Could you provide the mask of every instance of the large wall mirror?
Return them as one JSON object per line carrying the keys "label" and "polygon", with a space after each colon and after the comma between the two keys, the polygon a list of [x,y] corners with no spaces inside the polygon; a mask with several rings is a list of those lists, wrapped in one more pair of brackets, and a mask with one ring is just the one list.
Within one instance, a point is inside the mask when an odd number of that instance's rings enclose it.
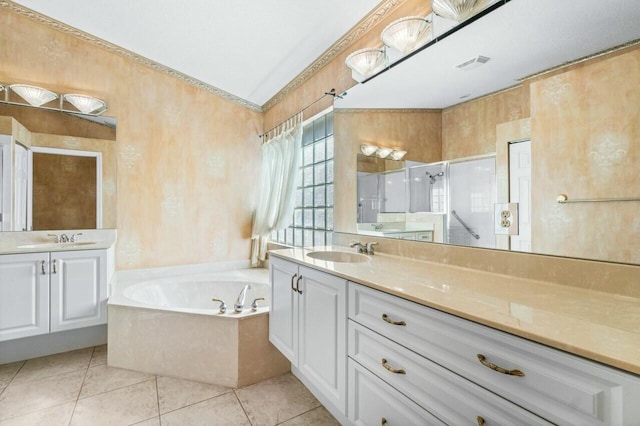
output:
{"label": "large wall mirror", "polygon": [[0,104],[0,230],[5,231],[47,231],[116,228],[116,149],[115,142],[116,122],[114,118],[86,116],[13,105]]}
{"label": "large wall mirror", "polygon": [[[351,90],[334,104],[336,156],[344,156],[335,173],[345,179],[337,188],[335,231],[431,242],[640,264],[640,84],[640,8],[628,1],[537,1],[511,0],[486,15]],[[380,158],[364,145],[408,152],[400,161]],[[481,55],[491,59],[470,67],[461,65]]]}

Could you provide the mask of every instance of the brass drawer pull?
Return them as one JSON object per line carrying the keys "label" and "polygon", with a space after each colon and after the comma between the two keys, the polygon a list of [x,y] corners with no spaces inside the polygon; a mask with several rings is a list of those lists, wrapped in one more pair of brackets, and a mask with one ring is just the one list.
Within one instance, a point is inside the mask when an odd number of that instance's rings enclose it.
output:
{"label": "brass drawer pull", "polygon": [[294,291],[295,293],[296,290],[294,286],[294,282],[298,274],[297,273],[295,274],[291,277],[291,287],[292,291]]}
{"label": "brass drawer pull", "polygon": [[383,314],[382,317],[383,320],[391,324],[401,326],[406,326],[406,322],[404,321],[394,321],[389,318],[387,314]]}
{"label": "brass drawer pull", "polygon": [[381,420],[381,426],[385,426],[387,425],[387,421],[386,418],[383,417]]}
{"label": "brass drawer pull", "polygon": [[301,274],[297,279],[296,284],[296,291],[300,294],[304,293],[300,290],[299,285],[300,287],[300,282],[303,277]]}
{"label": "brass drawer pull", "polygon": [[381,363],[384,368],[391,372],[395,374],[406,374],[406,371],[402,369],[395,369],[390,366],[385,358],[382,358]]}
{"label": "brass drawer pull", "polygon": [[516,369],[510,370],[505,369],[494,364],[486,360],[485,356],[481,354],[477,354],[477,357],[480,363],[488,368],[503,374],[522,377],[526,375],[521,371]]}
{"label": "brass drawer pull", "polygon": [[480,416],[477,416],[477,420],[478,426],[484,426],[485,422],[484,418]]}

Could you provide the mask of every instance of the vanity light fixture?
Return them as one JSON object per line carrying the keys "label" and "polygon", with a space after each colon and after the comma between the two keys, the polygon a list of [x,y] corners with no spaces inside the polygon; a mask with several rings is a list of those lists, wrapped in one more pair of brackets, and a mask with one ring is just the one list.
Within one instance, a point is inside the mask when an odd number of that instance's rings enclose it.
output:
{"label": "vanity light fixture", "polygon": [[384,48],[366,48],[355,51],[346,57],[345,64],[351,69],[362,76],[366,77],[372,75],[386,67],[388,63],[388,58]]}
{"label": "vanity light fixture", "polygon": [[367,156],[371,156],[375,154],[379,147],[375,146],[362,144],[360,147],[360,149],[363,155]]}
{"label": "vanity light fixture", "polygon": [[475,15],[488,6],[491,0],[431,0],[432,10],[438,16],[460,22],[464,21]]}
{"label": "vanity light fixture", "polygon": [[88,114],[93,113],[100,110],[106,109],[106,103],[99,99],[90,96],[78,94],[65,94],[63,98],[84,114]]}
{"label": "vanity light fixture", "polygon": [[402,160],[405,156],[407,152],[408,151],[398,150],[394,150],[390,153],[389,158],[392,160],[398,161]]}
{"label": "vanity light fixture", "polygon": [[383,159],[388,157],[393,151],[393,149],[389,148],[378,148],[375,154],[377,157]]}
{"label": "vanity light fixture", "polygon": [[385,45],[395,49],[406,55],[426,43],[432,39],[432,29],[431,22],[424,18],[417,16],[409,16],[397,20],[388,25],[381,33],[381,37],[382,41]]}
{"label": "vanity light fixture", "polygon": [[60,96],[44,88],[23,84],[14,84],[9,86],[12,91],[13,91],[32,106],[39,107],[58,98]]}

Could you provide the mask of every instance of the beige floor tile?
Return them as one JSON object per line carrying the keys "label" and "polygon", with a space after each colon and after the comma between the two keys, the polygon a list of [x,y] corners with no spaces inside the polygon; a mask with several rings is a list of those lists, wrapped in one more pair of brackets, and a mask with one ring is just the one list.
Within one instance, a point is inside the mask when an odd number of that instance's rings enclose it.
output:
{"label": "beige floor tile", "polygon": [[87,348],[69,352],[28,360],[15,377],[12,384],[22,383],[37,380],[87,368],[94,348]]}
{"label": "beige floor tile", "polygon": [[319,407],[315,409],[285,422],[280,425],[284,426],[340,426],[340,423],[323,407]]}
{"label": "beige floor tile", "polygon": [[179,426],[188,425],[192,426],[205,425],[250,425],[249,421],[235,395],[232,392],[168,413],[161,416],[161,422],[163,426]]}
{"label": "beige floor tile", "polygon": [[239,399],[247,413],[253,425],[275,425],[297,416],[321,405],[298,379],[289,373],[245,388],[236,390]]}
{"label": "beige floor tile", "polygon": [[158,387],[160,414],[162,414],[218,396],[231,391],[231,388],[179,379],[158,376]]}
{"label": "beige floor tile", "polygon": [[80,394],[81,399],[109,391],[135,384],[152,379],[153,375],[112,367],[105,365],[102,365],[88,369]]}
{"label": "beige floor tile", "polygon": [[93,367],[95,366],[107,364],[107,345],[103,345],[95,347],[90,363],[89,367]]}
{"label": "beige floor tile", "polygon": [[19,384],[12,383],[0,396],[0,419],[4,419],[34,412],[42,409],[51,407],[76,400],[86,371],[82,370],[74,372],[55,376],[50,378]]}
{"label": "beige floor tile", "polygon": [[160,419],[159,417],[155,417],[138,423],[136,423],[132,426],[160,426]]}
{"label": "beige floor tile", "polygon": [[11,381],[19,370],[24,365],[25,361],[18,361],[20,362],[15,362],[7,364],[0,365],[0,390],[8,386]]}
{"label": "beige floor tile", "polygon": [[64,404],[45,409],[29,414],[1,421],[0,422],[0,426],[68,426],[75,404],[75,400]]}
{"label": "beige floor tile", "polygon": [[88,425],[95,426],[130,425],[158,415],[156,381],[154,379],[123,388],[117,389],[78,401],[70,425]]}

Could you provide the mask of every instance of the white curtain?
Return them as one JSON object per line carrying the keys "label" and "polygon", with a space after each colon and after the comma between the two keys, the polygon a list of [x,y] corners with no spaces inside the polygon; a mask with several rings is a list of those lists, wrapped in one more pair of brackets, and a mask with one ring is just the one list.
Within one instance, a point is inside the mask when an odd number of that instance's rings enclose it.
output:
{"label": "white curtain", "polygon": [[272,232],[281,230],[288,226],[292,215],[297,183],[298,170],[301,162],[301,151],[302,126],[299,122],[293,128],[286,130],[266,143],[262,144],[262,163],[259,187],[257,208],[253,222],[251,264],[254,267],[260,266],[265,259],[268,239]]}

